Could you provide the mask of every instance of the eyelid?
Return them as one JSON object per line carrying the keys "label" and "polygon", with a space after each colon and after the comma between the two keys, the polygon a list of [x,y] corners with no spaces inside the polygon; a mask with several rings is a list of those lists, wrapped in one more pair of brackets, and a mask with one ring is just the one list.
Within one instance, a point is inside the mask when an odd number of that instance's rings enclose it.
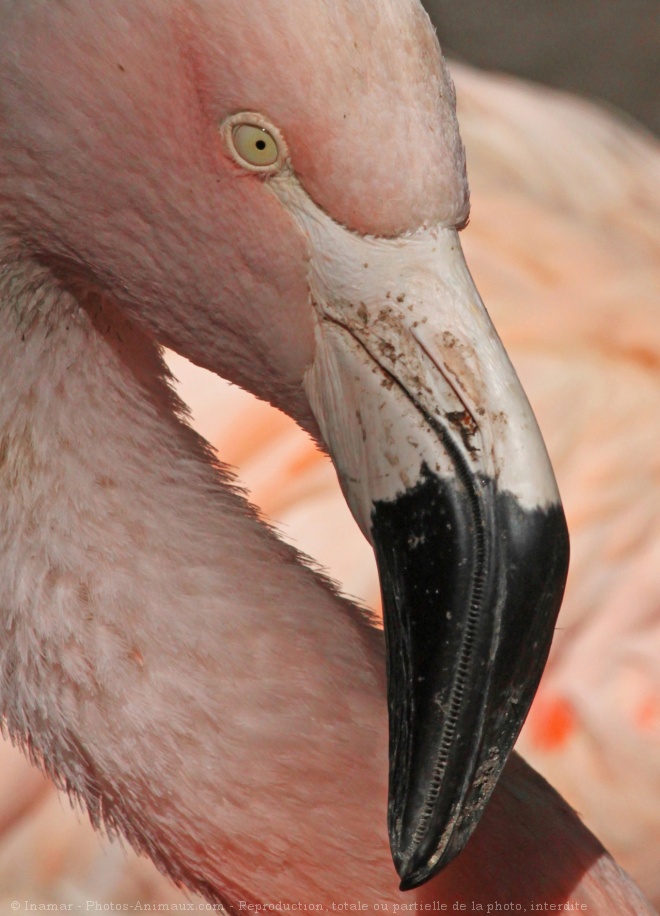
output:
{"label": "eyelid", "polygon": [[[228,151],[234,160],[245,170],[267,175],[279,172],[289,162],[289,154],[287,145],[279,129],[258,112],[250,111],[242,111],[229,116],[220,124],[220,131],[224,139]],[[245,159],[236,148],[235,133],[241,126],[252,127],[265,132],[273,140],[277,147],[277,157],[273,162],[262,165],[252,163]]]}

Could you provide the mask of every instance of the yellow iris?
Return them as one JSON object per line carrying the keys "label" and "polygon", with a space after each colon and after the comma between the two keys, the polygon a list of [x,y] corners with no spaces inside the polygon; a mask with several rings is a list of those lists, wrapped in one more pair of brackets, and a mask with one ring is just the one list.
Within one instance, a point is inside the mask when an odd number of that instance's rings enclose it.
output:
{"label": "yellow iris", "polygon": [[248,164],[257,167],[266,167],[272,165],[277,161],[279,154],[278,144],[268,131],[260,127],[249,124],[238,124],[232,131],[233,144],[238,155]]}

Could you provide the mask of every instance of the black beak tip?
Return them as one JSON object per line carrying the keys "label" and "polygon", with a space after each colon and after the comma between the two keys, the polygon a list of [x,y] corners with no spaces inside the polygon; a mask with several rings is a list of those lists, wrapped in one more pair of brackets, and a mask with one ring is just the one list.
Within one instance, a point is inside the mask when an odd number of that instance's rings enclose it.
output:
{"label": "black beak tip", "polygon": [[399,889],[404,892],[416,889],[426,883],[434,873],[434,869],[427,866],[417,867],[413,866],[405,869],[403,873],[399,873],[400,881]]}
{"label": "black beak tip", "polygon": [[399,886],[399,890],[403,892],[413,890],[423,884],[426,880],[426,872],[413,871],[412,873],[404,875],[401,879]]}
{"label": "black beak tip", "polygon": [[472,831],[471,825],[479,820],[484,805],[477,802],[468,817],[463,811],[463,817],[456,819],[452,818],[453,824],[445,824],[443,829],[433,828],[415,842],[408,833],[408,842],[402,837],[390,835],[390,843],[394,864],[400,879],[400,891],[408,891],[420,887],[441,871],[457,857],[467,843]]}
{"label": "black beak tip", "polygon": [[400,879],[399,890],[406,891],[412,890],[421,885],[427,880],[430,874],[428,867],[423,864],[420,868],[417,858],[414,854],[406,859],[396,853],[393,853],[394,864]]}
{"label": "black beak tip", "polygon": [[464,842],[460,842],[458,846],[450,841],[441,854],[435,854],[429,857],[418,852],[413,854],[405,861],[395,855],[395,864],[400,880],[399,890],[404,891],[413,890],[421,886],[450,864],[463,848]]}
{"label": "black beak tip", "polygon": [[492,482],[476,479],[474,501],[462,489],[426,470],[418,484],[394,502],[375,504],[372,529],[381,575],[388,660],[388,699],[390,714],[390,800],[388,818],[391,847],[402,890],[417,888],[439,872],[460,853],[480,819],[526,716],[547,658],[564,587],[568,563],[568,538],[561,504],[527,510],[509,493],[500,494]]}

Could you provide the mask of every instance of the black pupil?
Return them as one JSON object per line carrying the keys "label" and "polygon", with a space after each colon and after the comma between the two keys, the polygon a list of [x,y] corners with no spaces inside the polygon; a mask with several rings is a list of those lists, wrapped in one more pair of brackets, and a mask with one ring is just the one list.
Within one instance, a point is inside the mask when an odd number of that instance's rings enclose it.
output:
{"label": "black pupil", "polygon": [[260,139],[256,141],[256,146],[258,150],[264,150],[266,147],[266,143],[264,140]]}

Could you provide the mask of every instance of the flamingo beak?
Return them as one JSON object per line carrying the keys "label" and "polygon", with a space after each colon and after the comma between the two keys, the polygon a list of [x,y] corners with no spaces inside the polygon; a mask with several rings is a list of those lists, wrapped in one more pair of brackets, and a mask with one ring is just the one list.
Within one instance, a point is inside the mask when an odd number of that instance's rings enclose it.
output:
{"label": "flamingo beak", "polygon": [[292,208],[311,242],[310,290],[316,313],[316,355],[304,385],[352,512],[375,551],[380,576],[386,638],[390,732],[389,836],[402,889],[411,889],[430,879],[460,852],[478,822],[526,717],[547,659],[567,574],[569,548],[565,519],[551,466],[531,408],[467,270],[456,230],[443,228],[424,229],[399,240],[367,238],[351,233],[314,208],[308,198]]}

